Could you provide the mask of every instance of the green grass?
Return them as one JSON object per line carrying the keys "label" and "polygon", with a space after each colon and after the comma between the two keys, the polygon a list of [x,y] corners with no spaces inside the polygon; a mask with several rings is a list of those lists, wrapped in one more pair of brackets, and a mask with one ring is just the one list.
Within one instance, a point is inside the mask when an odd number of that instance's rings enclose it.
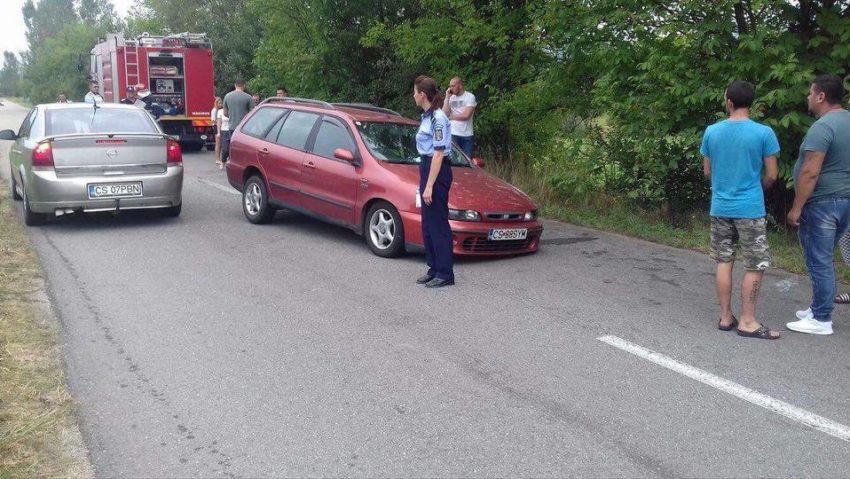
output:
{"label": "green grass", "polygon": [[47,322],[33,298],[41,284],[39,278],[41,273],[37,259],[23,228],[11,207],[7,185],[0,181],[0,303],[0,478],[25,477],[77,477],[89,475],[90,467],[78,441],[79,437],[73,419],[74,402],[67,390],[60,359],[57,325]]}
{"label": "green grass", "polygon": [[[702,252],[708,254],[709,248],[710,220],[706,211],[694,212],[684,221],[680,220],[676,224],[668,220],[658,211],[640,209],[621,199],[609,196],[601,191],[596,197],[582,201],[557,196],[541,176],[533,174],[526,167],[492,162],[487,166],[491,172],[510,182],[530,195],[540,208],[542,216],[572,224],[621,234],[665,245]],[[795,232],[784,229],[768,232],[768,238],[774,267],[798,274],[806,274],[802,250]],[[850,282],[850,270],[837,255],[836,263],[840,282]]]}

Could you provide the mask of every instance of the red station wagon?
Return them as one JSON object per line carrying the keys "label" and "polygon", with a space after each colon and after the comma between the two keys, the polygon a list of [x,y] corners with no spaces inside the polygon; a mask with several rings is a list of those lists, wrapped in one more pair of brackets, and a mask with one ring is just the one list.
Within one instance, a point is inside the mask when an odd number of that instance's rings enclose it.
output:
{"label": "red station wagon", "polygon": [[[288,209],[348,228],[363,236],[372,251],[382,257],[396,257],[406,250],[422,250],[421,216],[418,196],[419,174],[415,139],[418,123],[390,110],[367,104],[334,104],[298,98],[271,98],[252,110],[232,133],[230,158],[226,168],[229,183],[242,193],[243,212],[251,223],[265,223],[272,219],[277,209]],[[509,255],[536,252],[543,227],[537,216],[537,207],[522,191],[483,171],[483,161],[467,157],[455,146],[450,154],[454,179],[449,196],[450,218],[455,255]]]}

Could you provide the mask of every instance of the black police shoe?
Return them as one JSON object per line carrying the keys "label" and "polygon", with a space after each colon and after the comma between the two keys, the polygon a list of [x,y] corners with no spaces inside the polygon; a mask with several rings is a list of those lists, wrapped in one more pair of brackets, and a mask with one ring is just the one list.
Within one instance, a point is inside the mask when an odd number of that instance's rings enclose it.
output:
{"label": "black police shoe", "polygon": [[418,284],[425,284],[429,282],[434,279],[433,275],[426,274],[417,279],[416,282]]}
{"label": "black police shoe", "polygon": [[435,278],[425,284],[426,288],[437,288],[447,286],[454,285],[455,283],[454,279],[447,279]]}

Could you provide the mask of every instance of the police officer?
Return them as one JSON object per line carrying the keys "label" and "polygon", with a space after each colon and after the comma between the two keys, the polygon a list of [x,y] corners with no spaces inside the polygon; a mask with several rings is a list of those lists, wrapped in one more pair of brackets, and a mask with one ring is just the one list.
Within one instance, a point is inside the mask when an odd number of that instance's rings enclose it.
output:
{"label": "police officer", "polygon": [[448,201],[452,178],[450,159],[445,156],[451,149],[451,134],[449,121],[442,109],[443,97],[434,80],[426,76],[419,76],[414,82],[414,98],[416,105],[424,111],[416,137],[417,150],[420,155],[420,182],[422,230],[427,262],[429,269],[425,275],[417,279],[417,283],[432,288],[454,285],[452,233],[449,224],[449,214]]}
{"label": "police officer", "polygon": [[125,104],[135,105],[137,98],[136,91],[133,86],[128,86],[125,91],[126,91],[126,97],[120,100],[120,103]]}

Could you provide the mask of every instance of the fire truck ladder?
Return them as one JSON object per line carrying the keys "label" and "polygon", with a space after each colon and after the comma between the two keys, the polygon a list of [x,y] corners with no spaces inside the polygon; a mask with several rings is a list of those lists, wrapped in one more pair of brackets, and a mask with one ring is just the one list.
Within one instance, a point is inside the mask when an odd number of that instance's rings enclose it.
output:
{"label": "fire truck ladder", "polygon": [[139,65],[138,48],[136,43],[129,43],[125,45],[124,52],[125,78],[127,82],[127,86],[133,86],[139,83],[139,74],[140,76]]}

